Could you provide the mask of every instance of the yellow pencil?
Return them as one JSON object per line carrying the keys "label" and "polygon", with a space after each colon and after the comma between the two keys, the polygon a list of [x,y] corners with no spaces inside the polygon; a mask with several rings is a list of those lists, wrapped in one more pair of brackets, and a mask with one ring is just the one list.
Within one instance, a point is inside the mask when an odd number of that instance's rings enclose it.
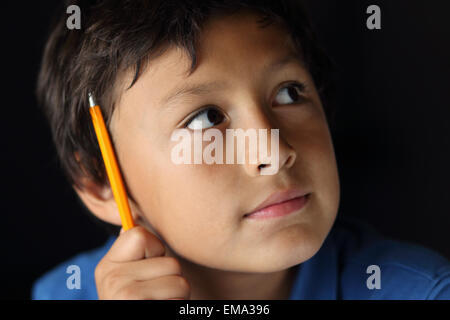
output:
{"label": "yellow pencil", "polygon": [[124,186],[122,178],[108,133],[100,108],[95,102],[93,96],[89,93],[90,112],[98,141],[104,162],[106,170],[117,206],[119,211],[123,229],[127,230],[135,226],[132,217],[127,195]]}

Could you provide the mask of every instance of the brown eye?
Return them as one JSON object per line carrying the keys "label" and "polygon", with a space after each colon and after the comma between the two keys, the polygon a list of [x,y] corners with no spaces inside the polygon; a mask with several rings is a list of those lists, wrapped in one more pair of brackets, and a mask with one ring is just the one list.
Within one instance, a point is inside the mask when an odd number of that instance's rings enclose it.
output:
{"label": "brown eye", "polygon": [[276,97],[276,100],[278,100],[277,104],[293,104],[301,102],[303,100],[304,86],[304,85],[297,83],[292,83],[288,85],[283,87],[282,87]]}
{"label": "brown eye", "polygon": [[194,130],[200,130],[209,128],[222,123],[225,117],[220,111],[213,107],[209,107],[204,109],[196,114],[186,123],[185,127]]}

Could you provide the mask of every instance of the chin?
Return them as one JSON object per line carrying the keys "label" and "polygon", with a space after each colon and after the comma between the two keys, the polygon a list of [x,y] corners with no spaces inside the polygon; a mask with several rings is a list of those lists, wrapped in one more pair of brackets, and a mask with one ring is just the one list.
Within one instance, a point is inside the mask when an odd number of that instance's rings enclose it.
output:
{"label": "chin", "polygon": [[277,260],[273,262],[270,268],[272,272],[284,270],[300,264],[307,261],[315,255],[320,249],[321,245],[314,244],[310,242],[310,243],[302,245],[287,252],[282,256],[280,255]]}
{"label": "chin", "polygon": [[298,228],[295,230],[290,230],[287,234],[279,235],[278,239],[272,239],[272,244],[269,246],[260,247],[257,249],[250,249],[250,253],[245,256],[245,272],[257,272],[266,273],[282,271],[304,262],[313,257],[320,249],[326,237],[312,231],[310,232]]}

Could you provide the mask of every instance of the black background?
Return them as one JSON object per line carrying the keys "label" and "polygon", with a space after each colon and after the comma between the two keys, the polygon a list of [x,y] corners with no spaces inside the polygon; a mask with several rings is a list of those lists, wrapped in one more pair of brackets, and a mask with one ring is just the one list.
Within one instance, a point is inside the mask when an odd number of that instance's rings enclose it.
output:
{"label": "black background", "polygon": [[[385,235],[420,244],[435,250],[450,258],[450,170],[449,81],[450,69],[450,6],[448,1],[412,1],[402,0],[368,1],[308,0],[308,5],[321,42],[337,65],[336,88],[334,104],[338,107],[333,135],[340,173],[342,192],[340,215],[364,219]],[[0,297],[8,299],[29,299],[32,281],[50,268],[79,252],[101,245],[109,235],[86,214],[58,168],[48,126],[37,108],[33,92],[38,68],[49,22],[59,1],[2,2],[1,12],[2,54],[2,109],[1,126],[2,177],[1,250]],[[382,30],[368,30],[366,26],[366,8],[372,4],[380,5],[382,13]]]}

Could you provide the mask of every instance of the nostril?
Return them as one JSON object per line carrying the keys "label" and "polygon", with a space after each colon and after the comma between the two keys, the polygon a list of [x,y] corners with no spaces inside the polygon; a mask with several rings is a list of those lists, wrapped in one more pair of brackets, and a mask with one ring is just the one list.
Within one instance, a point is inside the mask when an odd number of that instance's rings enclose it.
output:
{"label": "nostril", "polygon": [[267,164],[262,164],[258,166],[258,169],[261,169],[267,166]]}

